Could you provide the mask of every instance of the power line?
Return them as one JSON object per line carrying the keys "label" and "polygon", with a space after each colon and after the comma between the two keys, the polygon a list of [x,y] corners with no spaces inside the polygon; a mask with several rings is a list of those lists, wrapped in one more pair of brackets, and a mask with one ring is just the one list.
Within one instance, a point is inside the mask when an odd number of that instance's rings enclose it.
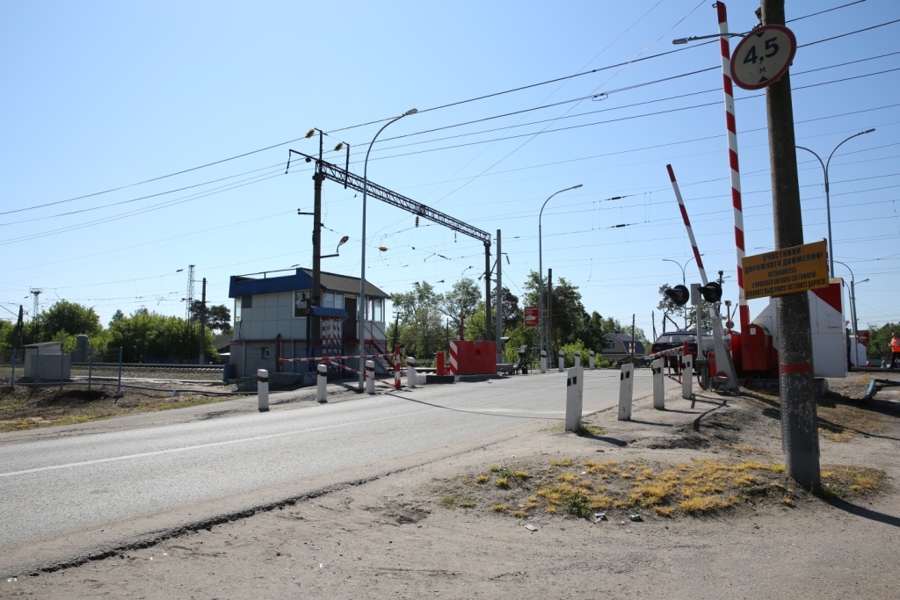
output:
{"label": "power line", "polygon": [[[0,211],[0,216],[54,206],[110,193],[174,177],[243,158],[280,147],[306,139],[305,136],[292,139],[178,171],[136,182],[70,198],[6,211]],[[629,65],[657,59],[701,46],[706,44],[699,44],[694,46],[676,49],[586,71],[526,85],[419,110],[419,113],[431,112],[510,94],[542,86],[578,78]],[[856,34],[899,22],[900,19],[835,36],[800,46],[804,47]],[[386,118],[332,130],[325,135],[359,128],[384,122]],[[858,1],[848,4],[793,19],[795,21],[855,5]]]}

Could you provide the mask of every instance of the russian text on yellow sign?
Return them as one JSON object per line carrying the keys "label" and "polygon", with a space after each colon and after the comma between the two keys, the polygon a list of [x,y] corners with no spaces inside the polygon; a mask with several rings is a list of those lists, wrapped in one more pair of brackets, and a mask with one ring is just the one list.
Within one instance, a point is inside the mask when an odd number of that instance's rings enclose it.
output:
{"label": "russian text on yellow sign", "polygon": [[829,286],[826,241],[822,241],[777,250],[757,255],[743,257],[743,274],[745,298],[750,299],[772,296],[780,296]]}

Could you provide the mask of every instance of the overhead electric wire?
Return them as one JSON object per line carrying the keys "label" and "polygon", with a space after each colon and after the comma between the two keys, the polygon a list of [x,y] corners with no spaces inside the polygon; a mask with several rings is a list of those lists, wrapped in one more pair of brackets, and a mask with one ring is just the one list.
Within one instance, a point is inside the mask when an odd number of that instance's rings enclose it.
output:
{"label": "overhead electric wire", "polygon": [[[102,195],[177,176],[242,158],[307,139],[303,136],[249,151],[171,173],[128,184],[62,200],[4,211],[0,211],[0,216],[48,207]],[[484,95],[420,110],[419,113],[429,112],[478,101],[580,77],[632,64],[659,58],[694,48],[703,44],[681,48],[595,69]],[[800,47],[813,45],[900,22],[900,19],[802,45]],[[386,118],[323,132],[327,135],[384,122]],[[859,2],[855,2],[793,19],[794,21],[854,5]]]}

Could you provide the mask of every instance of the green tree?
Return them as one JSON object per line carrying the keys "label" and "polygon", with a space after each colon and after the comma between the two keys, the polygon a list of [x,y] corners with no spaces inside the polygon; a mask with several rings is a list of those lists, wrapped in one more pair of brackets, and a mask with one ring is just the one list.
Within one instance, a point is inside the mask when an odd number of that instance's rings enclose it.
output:
{"label": "green tree", "polygon": [[124,313],[119,309],[117,309],[109,323],[109,327],[112,327],[113,323],[119,322],[125,319]]}
{"label": "green tree", "polygon": [[[551,346],[555,348],[575,341],[577,332],[589,318],[581,301],[581,295],[577,287],[571,284],[564,277],[558,277],[551,290],[546,284],[544,288],[545,300],[544,308],[545,314],[545,323],[549,323]],[[539,306],[539,288],[540,282],[537,273],[532,271],[523,286],[526,292],[525,300],[526,306]]]}
{"label": "green tree", "polygon": [[392,293],[392,304],[398,315],[399,323],[399,340],[407,355],[428,361],[437,350],[446,348],[446,336],[441,309],[441,295],[434,292],[433,286],[426,282],[414,282],[412,291]]}
{"label": "green tree", "polygon": [[[196,359],[199,349],[195,338],[185,336],[189,326],[181,317],[165,316],[149,312],[145,307],[135,311],[131,316],[111,323],[109,347],[111,351],[123,347],[123,359],[127,362],[170,362],[186,359]],[[213,346],[213,335],[207,331],[204,354],[212,360],[218,358]]]}
{"label": "green tree", "polygon": [[[516,328],[524,319],[523,309],[519,306],[518,297],[512,294],[508,288],[503,287],[501,296],[502,304],[502,326],[501,330],[505,336],[512,330]],[[495,315],[497,314],[496,307],[496,294],[492,294],[491,299],[492,306]]]}
{"label": "green tree", "polygon": [[[206,307],[205,322],[206,328],[212,331],[219,331],[223,333],[228,333],[231,329],[231,311],[226,305],[214,305]],[[194,300],[191,305],[190,310],[190,318],[199,322],[201,320],[203,303],[201,300]]]}
{"label": "green tree", "polygon": [[449,292],[440,296],[439,304],[441,312],[448,318],[454,331],[459,331],[460,318],[463,314],[467,321],[472,318],[479,309],[480,299],[480,291],[474,280],[468,278],[464,278],[454,284]]}
{"label": "green tree", "polygon": [[0,323],[0,353],[6,354],[7,352],[11,351],[15,343],[16,325],[8,321],[2,320]]}
{"label": "green tree", "polygon": [[73,335],[85,334],[91,336],[99,334],[103,328],[99,318],[93,308],[84,306],[64,300],[60,300],[55,303],[41,315],[43,337],[51,341],[58,333],[63,332]]}
{"label": "green tree", "polygon": [[890,364],[891,356],[891,351],[890,342],[893,332],[900,332],[900,323],[888,323],[880,327],[870,324],[869,325],[870,340],[867,347],[867,357],[874,362],[877,359],[880,367],[880,360],[886,358]]}
{"label": "green tree", "polygon": [[[483,302],[478,304],[476,308],[469,317],[465,319],[464,339],[469,341],[488,340],[486,329],[486,315]],[[458,336],[453,335],[454,338]]]}

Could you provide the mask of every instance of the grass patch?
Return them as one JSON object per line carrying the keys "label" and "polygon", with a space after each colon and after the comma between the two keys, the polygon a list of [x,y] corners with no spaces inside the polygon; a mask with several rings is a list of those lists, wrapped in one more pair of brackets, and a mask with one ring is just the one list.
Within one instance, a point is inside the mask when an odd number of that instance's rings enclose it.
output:
{"label": "grass patch", "polygon": [[214,403],[231,399],[227,396],[212,395],[208,396],[197,393],[182,394],[176,398],[171,397],[171,393],[123,388],[125,396],[117,400],[113,396],[116,390],[114,386],[109,389],[87,389],[76,387],[66,387],[63,391],[53,387],[32,388],[3,386],[0,390],[0,432],[19,431],[40,428],[71,425],[106,419],[127,414],[153,412]]}
{"label": "grass patch", "polygon": [[[810,498],[803,489],[796,491],[784,478],[784,464],[752,460],[737,461],[698,459],[689,463],[654,465],[642,460],[620,463],[613,461],[577,461],[566,459],[549,461],[549,468],[532,464],[530,469],[500,466],[490,467],[488,474],[462,477],[450,483],[461,489],[460,495],[478,499],[478,504],[493,511],[523,518],[544,515],[560,515],[591,519],[596,512],[612,513],[618,511],[622,520],[635,512],[666,518],[703,516],[732,509],[743,504],[794,507],[803,498]],[[879,490],[883,482],[884,472],[874,469],[839,465],[823,467],[823,497],[843,497]],[[457,500],[452,506],[462,506]]]}

